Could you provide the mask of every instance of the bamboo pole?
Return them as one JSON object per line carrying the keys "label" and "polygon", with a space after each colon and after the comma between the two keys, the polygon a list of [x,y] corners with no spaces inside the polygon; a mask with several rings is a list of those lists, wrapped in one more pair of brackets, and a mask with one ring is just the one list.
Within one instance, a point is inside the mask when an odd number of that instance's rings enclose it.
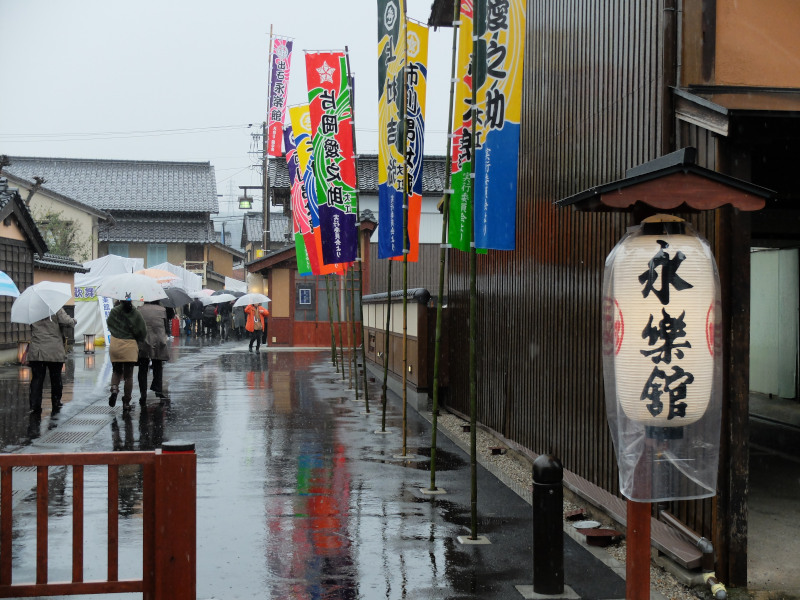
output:
{"label": "bamboo pole", "polygon": [[[448,143],[446,156],[445,185],[442,210],[443,214],[438,287],[435,339],[433,386],[430,482],[429,491],[437,491],[436,481],[437,439],[439,402],[439,375],[441,354],[442,322],[444,288],[446,257],[446,248],[450,198],[452,192],[450,188],[451,182],[452,139],[454,110],[454,95],[457,59],[457,49],[458,27],[454,25],[453,30],[450,95],[449,106],[448,129]],[[460,13],[460,3],[455,0],[453,20],[458,21]]]}
{"label": "bamboo pole", "polygon": [[331,337],[331,346],[332,362],[336,369],[337,374],[339,371],[335,335],[335,329],[333,321],[333,312],[332,310],[333,306],[331,296],[329,276],[324,274],[328,307],[328,309]]}
{"label": "bamboo pole", "polygon": [[[345,362],[345,348],[346,348],[344,335],[345,327],[345,323],[348,317],[348,313],[346,304],[347,284],[347,270],[342,274],[340,274],[341,285],[339,293],[341,300],[341,307],[339,311],[340,317],[339,326],[340,340],[340,344],[342,351],[342,361]],[[352,389],[353,380],[352,363],[350,357],[347,358],[348,370],[348,389]],[[343,374],[344,376],[344,367]]]}
{"label": "bamboo pole", "polygon": [[394,261],[388,260],[387,304],[387,310],[384,351],[384,367],[382,391],[382,432],[386,432],[387,385],[389,360],[390,338],[391,311],[392,307],[391,297],[392,279],[392,265]]}
{"label": "bamboo pole", "polygon": [[341,348],[341,360],[340,362],[341,366],[342,382],[346,379],[345,373],[344,358],[343,329],[341,319],[341,312],[339,295],[340,293],[336,275],[333,275],[332,282],[335,302],[336,316],[338,324],[339,334],[339,342],[338,347]]}
{"label": "bamboo pole", "polygon": [[351,286],[350,287],[350,313],[352,344],[352,358],[353,368],[355,372],[355,376],[353,379],[353,383],[355,391],[355,398],[357,402],[359,399],[359,390],[358,373],[357,352],[355,318],[355,264],[353,264],[350,269]]}
{"label": "bamboo pole", "polygon": [[471,120],[471,153],[470,196],[473,209],[473,225],[471,229],[470,262],[469,340],[469,377],[470,399],[470,454],[471,490],[471,532],[470,539],[477,540],[477,450],[476,446],[477,380],[477,302],[477,254],[475,245],[474,224],[475,178],[475,159],[477,124],[477,79],[476,74],[478,51],[478,38],[479,32],[477,11],[473,11],[473,46],[472,53]]}
{"label": "bamboo pole", "polygon": [[[351,112],[353,121],[352,134],[352,139],[354,158],[356,162],[355,175],[357,244],[358,286],[358,298],[362,356],[363,387],[366,413],[370,413],[367,382],[365,349],[366,343],[364,333],[363,304],[363,287],[362,258],[363,254],[361,244],[360,221],[360,188],[358,168],[357,137],[355,133],[355,96],[354,75],[350,72],[349,49],[346,45],[345,49],[347,60],[351,101]],[[357,349],[355,331],[354,332],[354,351],[356,370],[356,398],[358,401],[358,390]],[[355,281],[355,272],[352,277]]]}
{"label": "bamboo pole", "polygon": [[408,85],[407,78],[408,58],[407,23],[406,6],[403,2],[403,17],[405,41],[403,46],[404,50],[404,57],[402,73],[401,115],[403,116],[402,123],[403,181],[403,311],[403,334],[402,341],[403,363],[402,390],[403,414],[402,449],[402,456],[407,456],[407,395],[408,351],[407,328],[408,322],[407,307],[409,242],[408,235],[408,167],[407,148],[408,144],[407,117],[407,105]]}

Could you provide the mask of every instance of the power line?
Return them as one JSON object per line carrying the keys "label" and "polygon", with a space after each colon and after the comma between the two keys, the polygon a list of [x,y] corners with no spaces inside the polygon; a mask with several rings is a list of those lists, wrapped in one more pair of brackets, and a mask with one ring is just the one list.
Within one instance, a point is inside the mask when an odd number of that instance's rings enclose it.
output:
{"label": "power line", "polygon": [[253,124],[232,125],[173,129],[106,132],[66,133],[55,134],[51,133],[42,134],[30,133],[14,133],[6,134],[0,133],[0,139],[8,142],[21,143],[55,142],[62,141],[84,141],[146,137],[156,137],[172,135],[182,135],[200,133],[208,133],[250,128]]}

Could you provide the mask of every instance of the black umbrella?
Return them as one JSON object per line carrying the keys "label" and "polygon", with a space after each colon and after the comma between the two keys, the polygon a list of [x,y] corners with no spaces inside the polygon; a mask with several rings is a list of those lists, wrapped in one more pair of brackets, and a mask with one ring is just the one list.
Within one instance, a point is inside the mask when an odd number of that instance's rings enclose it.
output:
{"label": "black umbrella", "polygon": [[224,294],[230,294],[238,298],[244,295],[246,293],[244,292],[224,289],[222,290],[218,290],[213,293],[212,296],[216,296]]}
{"label": "black umbrella", "polygon": [[175,287],[171,287],[164,290],[168,297],[160,301],[161,305],[166,307],[175,308],[191,303],[192,299],[185,290]]}

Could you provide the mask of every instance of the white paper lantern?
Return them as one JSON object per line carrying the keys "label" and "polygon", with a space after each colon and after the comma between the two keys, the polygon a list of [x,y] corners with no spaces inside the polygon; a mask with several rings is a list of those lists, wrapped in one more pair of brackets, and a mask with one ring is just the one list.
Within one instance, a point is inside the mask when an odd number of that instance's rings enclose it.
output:
{"label": "white paper lantern", "polygon": [[703,416],[710,402],[714,380],[715,324],[717,313],[718,282],[714,260],[708,244],[699,236],[686,233],[685,223],[679,220],[644,222],[639,231],[623,239],[609,256],[606,266],[608,287],[606,291],[606,354],[612,354],[617,402],[629,419],[649,427],[660,428],[682,427],[694,423]]}

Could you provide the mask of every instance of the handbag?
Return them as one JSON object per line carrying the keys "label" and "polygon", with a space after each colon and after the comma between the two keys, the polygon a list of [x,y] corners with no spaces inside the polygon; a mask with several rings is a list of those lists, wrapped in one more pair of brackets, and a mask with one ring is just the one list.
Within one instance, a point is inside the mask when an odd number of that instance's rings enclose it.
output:
{"label": "handbag", "polygon": [[261,331],[262,329],[262,322],[260,318],[255,318],[254,321],[254,331]]}

